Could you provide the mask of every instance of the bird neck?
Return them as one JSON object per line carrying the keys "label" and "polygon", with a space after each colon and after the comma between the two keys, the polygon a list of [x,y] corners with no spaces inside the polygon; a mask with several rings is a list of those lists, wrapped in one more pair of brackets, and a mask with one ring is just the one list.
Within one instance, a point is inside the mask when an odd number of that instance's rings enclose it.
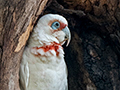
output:
{"label": "bird neck", "polygon": [[[56,53],[56,56],[58,56],[60,52],[59,50],[61,48],[63,49],[62,46],[59,44],[58,43],[54,42],[51,43],[50,45],[45,45],[41,47],[33,47],[31,49],[32,54],[34,54],[35,56],[43,56],[43,55],[46,55],[47,56],[45,53],[49,52],[49,53],[54,55],[53,53],[51,53],[51,51],[53,52],[54,51]],[[52,51],[52,50],[54,50]]]}
{"label": "bird neck", "polygon": [[60,43],[59,45],[59,41],[55,38],[51,36],[44,34],[40,34],[42,33],[38,34],[39,33],[36,34],[33,33],[29,40],[28,44],[28,48],[30,48],[32,54],[39,57],[40,56],[50,56],[48,55],[53,56],[57,56],[63,58],[64,56],[63,48],[62,47]]}
{"label": "bird neck", "polygon": [[33,32],[28,42],[29,47],[40,47],[50,45],[54,43],[55,45],[55,43],[58,44],[59,44],[59,41],[54,37],[50,35],[42,33],[43,32],[40,33],[39,31],[38,33],[34,32]]}

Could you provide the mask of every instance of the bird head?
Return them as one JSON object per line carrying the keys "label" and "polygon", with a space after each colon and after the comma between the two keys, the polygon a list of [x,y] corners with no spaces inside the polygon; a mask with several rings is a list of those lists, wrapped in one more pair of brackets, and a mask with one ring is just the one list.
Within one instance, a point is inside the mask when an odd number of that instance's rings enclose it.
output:
{"label": "bird head", "polygon": [[63,43],[64,45],[65,41],[67,41],[67,45],[65,46],[68,46],[71,39],[71,36],[70,31],[68,27],[68,23],[66,19],[64,17],[57,14],[47,14],[43,16],[39,19],[39,20],[34,30],[34,32],[36,32],[39,36],[40,38],[39,39],[43,42],[53,42],[53,41],[62,45]]}

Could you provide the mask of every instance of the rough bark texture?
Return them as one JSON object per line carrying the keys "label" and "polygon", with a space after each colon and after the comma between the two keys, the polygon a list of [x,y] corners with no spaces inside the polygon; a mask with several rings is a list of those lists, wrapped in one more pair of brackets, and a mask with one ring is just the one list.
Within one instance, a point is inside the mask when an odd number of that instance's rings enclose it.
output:
{"label": "rough bark texture", "polygon": [[3,90],[20,90],[19,87],[19,68],[20,60],[22,55],[23,49],[31,31],[36,20],[41,13],[44,8],[47,2],[47,0],[0,0],[0,89]]}
{"label": "rough bark texture", "polygon": [[[68,70],[68,76],[69,90],[120,90],[120,53],[120,16],[120,0],[49,0],[48,6],[43,14],[50,13],[57,13],[62,15],[68,19],[70,31],[71,29],[72,39],[70,44],[65,50],[65,59],[67,64]],[[30,33],[36,20],[39,16],[47,1],[48,0],[1,0],[0,3],[0,90],[19,90],[19,78],[18,74],[19,70],[19,65],[23,50]]]}
{"label": "rough bark texture", "polygon": [[[120,1],[118,0],[53,0],[53,1],[49,7],[47,8],[45,13],[58,13],[62,15],[67,18],[72,35],[72,39],[70,44],[69,47],[65,48],[66,55],[65,57],[68,68],[68,70],[69,90],[120,90],[120,62],[119,58],[120,54],[120,27],[119,29],[120,23]],[[81,11],[82,9],[85,13],[85,14]]]}

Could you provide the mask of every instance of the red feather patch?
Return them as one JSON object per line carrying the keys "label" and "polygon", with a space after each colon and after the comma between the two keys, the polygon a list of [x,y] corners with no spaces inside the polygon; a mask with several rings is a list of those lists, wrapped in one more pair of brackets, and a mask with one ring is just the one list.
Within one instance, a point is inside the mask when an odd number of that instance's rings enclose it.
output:
{"label": "red feather patch", "polygon": [[61,45],[55,42],[51,43],[50,45],[46,45],[41,47],[34,47],[31,49],[35,51],[35,53],[32,53],[36,56],[40,56],[42,55],[38,52],[36,51],[40,49],[43,50],[44,53],[49,52],[47,51],[54,50],[56,52],[56,56],[60,55],[59,54],[59,53],[58,49],[63,46],[61,46]]}

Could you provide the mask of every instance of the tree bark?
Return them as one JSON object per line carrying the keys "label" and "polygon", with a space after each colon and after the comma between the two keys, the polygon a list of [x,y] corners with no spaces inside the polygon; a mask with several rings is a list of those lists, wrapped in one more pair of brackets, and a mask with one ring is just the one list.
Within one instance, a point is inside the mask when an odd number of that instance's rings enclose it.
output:
{"label": "tree bark", "polygon": [[[111,0],[61,0],[63,1],[59,1],[64,7],[74,10],[82,10],[86,13],[88,18],[94,23],[98,25],[97,27],[101,28],[100,29],[96,29],[96,32],[101,33],[101,34],[106,36],[110,39],[109,42],[113,48],[116,54],[120,55],[120,39],[119,41],[120,35],[120,16],[119,18],[120,14],[120,1],[118,0],[113,0],[115,1]],[[107,37],[102,37],[105,38]]]}
{"label": "tree bark", "polygon": [[[50,13],[55,13],[63,15],[68,21],[72,36],[71,44],[66,48],[65,46],[65,59],[67,64],[68,70],[68,82],[69,90],[119,90],[120,88],[120,51],[120,14],[120,0],[49,0],[49,7],[46,8],[43,14]],[[24,0],[25,1],[19,0],[1,0],[0,3],[0,86],[1,90],[19,90],[19,66],[22,55],[23,50],[30,33],[32,30],[35,23],[42,11],[48,0]]]}
{"label": "tree bark", "polygon": [[46,13],[58,13],[62,15],[67,18],[72,35],[72,39],[70,44],[69,47],[65,48],[65,57],[68,69],[69,90],[119,90],[120,88],[120,60],[120,27],[119,29],[120,24],[120,20],[119,16],[120,12],[120,1],[118,0],[67,0],[53,0],[53,1],[50,6],[46,9]]}
{"label": "tree bark", "polygon": [[3,90],[20,90],[19,87],[19,70],[20,58],[21,60],[23,50],[30,33],[32,31],[34,24],[36,21],[38,17],[41,13],[48,0],[0,0],[0,89]]}

